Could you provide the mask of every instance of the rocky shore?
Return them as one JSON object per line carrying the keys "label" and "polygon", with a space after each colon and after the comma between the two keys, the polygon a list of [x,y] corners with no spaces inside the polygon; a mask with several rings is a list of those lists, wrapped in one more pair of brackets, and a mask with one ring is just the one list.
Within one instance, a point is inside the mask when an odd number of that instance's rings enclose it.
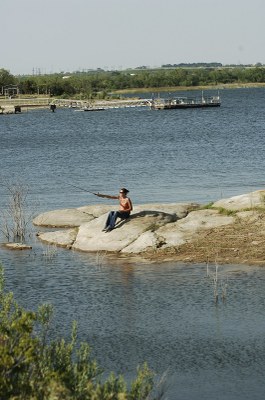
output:
{"label": "rocky shore", "polygon": [[44,213],[36,217],[33,222],[36,226],[54,228],[50,230],[40,231],[37,235],[42,242],[79,251],[102,253],[131,260],[136,258],[154,262],[173,261],[196,262],[209,262],[265,265],[265,190],[259,190],[251,193],[220,200],[212,204],[204,205],[192,203],[158,204],[147,204],[135,206],[130,218],[125,221],[118,221],[114,230],[108,233],[102,231],[108,213],[111,209],[116,209],[117,205],[98,205],[86,206],[74,209],[57,210]]}

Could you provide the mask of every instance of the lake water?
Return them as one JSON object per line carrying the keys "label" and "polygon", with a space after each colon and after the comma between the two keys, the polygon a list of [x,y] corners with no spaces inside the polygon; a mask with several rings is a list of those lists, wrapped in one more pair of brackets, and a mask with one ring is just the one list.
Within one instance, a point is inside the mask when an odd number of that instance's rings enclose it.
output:
{"label": "lake water", "polygon": [[[4,266],[8,289],[12,290],[20,303],[30,308],[47,301],[55,305],[55,330],[62,335],[69,334],[72,319],[77,319],[80,339],[87,340],[100,364],[108,371],[113,370],[131,378],[137,365],[145,360],[158,376],[166,372],[165,399],[263,399],[265,389],[264,369],[265,365],[264,311],[265,273],[262,267],[223,266],[219,268],[220,279],[228,279],[227,302],[214,303],[212,281],[206,274],[206,265],[162,264],[130,264],[125,261],[113,262],[102,254],[94,255],[66,251],[59,249],[51,260],[44,256],[45,248],[32,236],[33,251],[29,252],[11,252],[1,249],[1,260]],[[90,190],[114,195],[121,186],[128,186],[133,203],[193,201],[203,203],[264,188],[265,112],[265,89],[221,90],[222,107],[216,109],[151,111],[147,108],[116,109],[93,113],[62,109],[52,113],[47,110],[37,110],[0,118],[0,177],[14,183],[20,182],[29,184],[28,202],[35,214],[51,209],[75,207],[91,204],[109,202],[67,185],[68,183]],[[5,209],[7,201],[6,186],[0,185],[0,208]]]}

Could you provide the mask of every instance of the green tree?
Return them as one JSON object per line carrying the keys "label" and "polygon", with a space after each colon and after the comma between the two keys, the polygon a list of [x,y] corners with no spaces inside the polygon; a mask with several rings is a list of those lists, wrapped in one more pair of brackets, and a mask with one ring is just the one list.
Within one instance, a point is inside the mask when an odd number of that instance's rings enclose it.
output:
{"label": "green tree", "polygon": [[20,93],[23,94],[36,94],[38,86],[35,79],[33,78],[28,78],[22,79],[19,84]]}
{"label": "green tree", "polygon": [[16,83],[16,79],[15,78],[8,70],[1,68],[0,71],[0,93],[2,93],[2,87],[10,85],[14,85]]}
{"label": "green tree", "polygon": [[251,67],[239,66],[220,67],[213,65],[203,67],[204,63],[199,68],[192,64],[188,67],[160,68],[152,70],[144,69],[139,69],[123,71],[102,71],[102,70],[83,72],[76,72],[70,73],[65,77],[63,73],[48,75],[43,75],[20,77],[19,82],[20,92],[24,94],[50,94],[57,96],[83,99],[106,98],[110,91],[143,88],[156,88],[177,86],[186,86],[213,85],[222,84],[256,82],[258,83],[265,82],[265,68],[262,66]]}

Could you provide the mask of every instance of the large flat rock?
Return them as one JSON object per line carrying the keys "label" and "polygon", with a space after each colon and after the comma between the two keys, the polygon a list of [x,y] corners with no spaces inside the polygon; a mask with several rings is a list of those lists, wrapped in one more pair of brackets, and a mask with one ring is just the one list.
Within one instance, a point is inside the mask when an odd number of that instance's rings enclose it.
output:
{"label": "large flat rock", "polygon": [[103,251],[129,253],[141,253],[151,248],[154,249],[164,247],[178,246],[192,240],[198,232],[215,227],[233,223],[235,217],[220,215],[217,210],[200,210],[191,212],[187,217],[178,220],[175,214],[167,214],[162,212],[149,210],[136,213],[127,221],[119,221],[115,229],[107,233],[102,231],[107,217],[107,213],[89,222],[83,224],[77,229],[70,229],[51,232],[39,233],[39,238],[44,242],[60,246],[69,247],[78,250],[90,252]]}
{"label": "large flat rock", "polygon": [[163,212],[169,214],[174,214],[179,219],[186,217],[186,216],[190,211],[198,209],[201,206],[197,203],[170,203],[166,204],[148,203],[149,204],[136,205],[134,208],[134,213],[148,210],[151,211],[158,211]]}
{"label": "large flat rock", "polygon": [[200,210],[192,212],[184,219],[178,221],[172,225],[168,225],[164,227],[157,230],[156,233],[164,238],[165,243],[164,247],[177,246],[188,242],[196,238],[196,234],[202,231],[221,226],[226,225],[232,224],[234,221],[234,217],[222,215],[216,210],[206,209],[208,210]]}
{"label": "large flat rock", "polygon": [[172,214],[167,214],[162,212],[149,210],[133,214],[129,220],[120,222],[115,229],[107,233],[102,231],[108,214],[106,214],[88,223],[81,225],[75,242],[72,247],[73,249],[92,252],[99,251],[119,252],[133,242],[146,231],[150,230],[154,230],[164,225],[176,220],[176,216]]}
{"label": "large flat rock", "polygon": [[158,248],[175,247],[193,240],[198,232],[220,226],[231,224],[234,222],[234,217],[230,216],[226,216],[219,214],[217,210],[210,210],[200,210],[189,213],[187,217],[179,220],[173,223],[167,224],[152,231],[147,232],[138,237],[135,241],[122,250],[123,253],[137,253],[145,251],[151,248]]}
{"label": "large flat rock", "polygon": [[64,230],[49,232],[44,232],[38,233],[38,235],[39,239],[45,243],[50,244],[56,245],[62,247],[71,247],[75,240],[77,235],[77,229],[66,229],[68,230],[62,229]]}
{"label": "large flat rock", "polygon": [[[89,205],[77,208],[55,210],[46,212],[39,215],[33,220],[34,225],[46,227],[56,227],[60,228],[69,227],[76,227],[101,216],[112,210],[117,209],[117,204],[111,205]],[[198,208],[199,204],[181,203],[172,203],[170,204],[152,204],[136,205],[133,211],[133,215],[145,210],[154,211],[158,211],[170,214],[174,214],[178,218],[182,218],[186,216],[190,210]]]}
{"label": "large flat rock", "polygon": [[236,196],[230,197],[232,198],[223,199],[216,201],[213,205],[213,207],[221,207],[230,210],[237,211],[247,209],[251,209],[255,207],[265,207],[265,190],[259,190],[253,192]]}
{"label": "large flat rock", "polygon": [[[131,216],[128,220],[118,222],[114,230],[107,233],[102,231],[109,211],[117,209],[115,205],[104,205],[86,206],[75,209],[58,210],[42,214],[34,220],[34,224],[62,227],[77,227],[73,229],[67,229],[50,232],[40,233],[39,238],[46,243],[62,246],[88,252],[102,251],[129,254],[140,254],[151,249],[176,248],[184,244],[197,240],[200,233],[216,228],[233,224],[236,218],[246,222],[254,218],[255,207],[264,207],[264,201],[265,191],[261,190],[255,192],[220,200],[214,203],[213,208],[207,209],[199,209],[197,204],[178,203],[174,204],[150,204],[136,205]],[[235,215],[221,213],[215,208],[225,208],[236,211]]]}
{"label": "large flat rock", "polygon": [[46,227],[77,227],[86,222],[92,221],[95,217],[88,213],[81,211],[77,209],[64,209],[60,210],[57,210],[46,212],[37,216],[33,221],[34,225]]}

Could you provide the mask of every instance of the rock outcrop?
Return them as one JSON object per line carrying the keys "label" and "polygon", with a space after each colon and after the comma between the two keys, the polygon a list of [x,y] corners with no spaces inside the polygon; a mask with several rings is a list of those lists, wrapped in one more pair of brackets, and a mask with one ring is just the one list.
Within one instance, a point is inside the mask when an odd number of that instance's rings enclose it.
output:
{"label": "rock outcrop", "polygon": [[252,209],[256,207],[265,207],[265,190],[259,190],[254,192],[253,192],[236,196],[226,199],[222,199],[218,201],[213,204],[213,207],[219,207],[224,208],[228,210],[238,211],[246,209]]}
{"label": "rock outcrop", "polygon": [[[214,230],[233,226],[234,222],[258,218],[253,213],[259,210],[265,209],[264,197],[265,191],[260,190],[255,192],[220,200],[207,207],[192,203],[160,204],[147,204],[135,206],[134,210],[129,219],[124,221],[118,221],[114,230],[108,233],[102,231],[109,211],[116,208],[108,205],[98,205],[86,206],[75,209],[69,209],[53,211],[42,214],[34,219],[34,224],[40,226],[47,226],[60,228],[60,230],[48,232],[39,232],[38,236],[43,242],[82,251],[91,252],[103,251],[124,254],[139,254],[160,249],[177,249],[188,243],[194,243],[200,237]],[[66,227],[70,229],[61,229]]]}
{"label": "rock outcrop", "polygon": [[139,236],[137,240],[133,241],[131,245],[123,249],[122,252],[137,253],[144,251],[151,248],[160,248],[177,247],[195,239],[197,234],[211,228],[231,224],[234,222],[234,217],[221,215],[217,210],[198,210],[190,213],[184,218],[170,224],[166,224],[161,227],[157,227],[156,231],[150,231],[150,230],[143,235]]}

